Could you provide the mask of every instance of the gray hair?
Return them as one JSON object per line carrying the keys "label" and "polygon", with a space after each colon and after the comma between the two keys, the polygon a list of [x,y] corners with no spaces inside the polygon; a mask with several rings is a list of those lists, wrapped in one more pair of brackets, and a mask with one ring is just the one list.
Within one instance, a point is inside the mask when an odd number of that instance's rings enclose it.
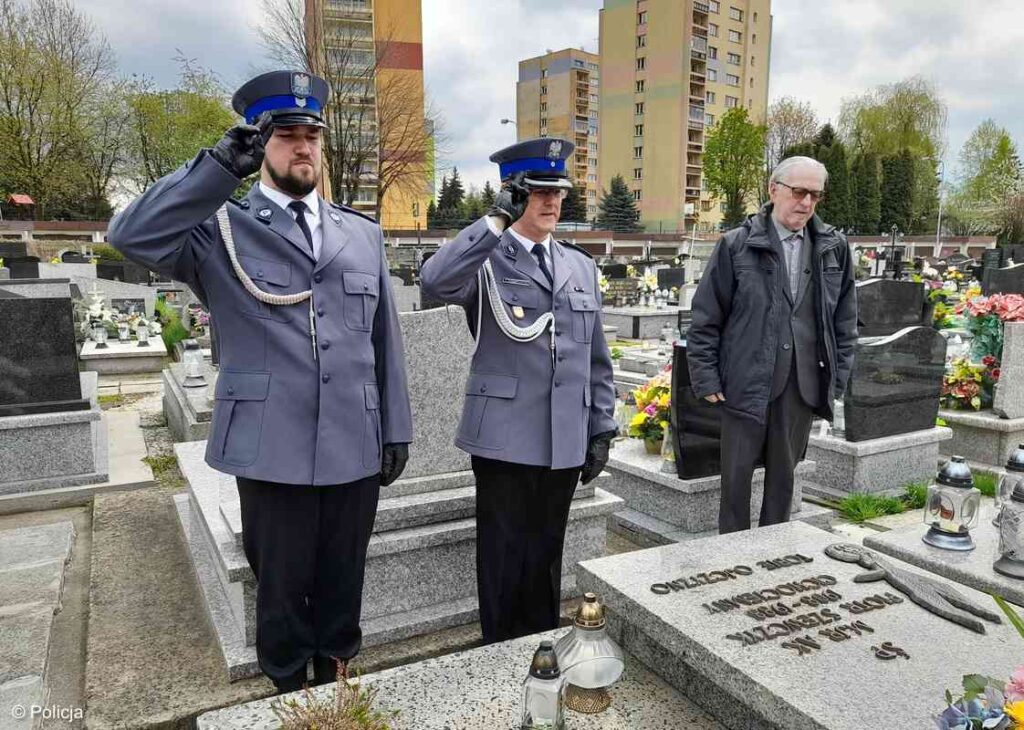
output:
{"label": "gray hair", "polygon": [[804,156],[794,156],[782,160],[774,169],[771,174],[769,181],[770,183],[783,182],[782,178],[787,172],[793,168],[806,165],[813,168],[820,173],[822,180],[822,188],[824,188],[828,179],[828,172],[826,167],[818,161],[812,158]]}

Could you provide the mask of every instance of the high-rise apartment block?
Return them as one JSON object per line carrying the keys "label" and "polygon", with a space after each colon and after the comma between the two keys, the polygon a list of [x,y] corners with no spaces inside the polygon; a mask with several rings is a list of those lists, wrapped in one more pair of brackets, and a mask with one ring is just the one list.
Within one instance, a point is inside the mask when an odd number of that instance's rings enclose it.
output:
{"label": "high-rise apartment block", "polygon": [[[385,191],[379,208],[378,221],[386,229],[414,229],[418,225],[426,228],[426,210],[433,193],[432,139],[418,130],[430,129],[424,117],[424,102],[421,0],[305,0],[307,31],[317,33],[325,45],[324,65],[336,76],[357,77],[354,84],[340,78],[328,79],[336,100],[353,112],[345,115],[349,126],[356,125],[371,141],[381,137],[379,146],[365,163],[352,207],[371,212],[377,205],[378,173],[397,157],[416,157],[426,161],[408,165],[410,179],[405,178]],[[365,78],[369,68],[376,84],[362,84],[370,88],[363,91],[358,79]],[[333,190],[334,199],[341,200],[343,195]]]}
{"label": "high-rise apartment block", "polygon": [[753,121],[763,123],[766,118],[772,23],[769,0],[605,0],[600,15],[600,53],[602,78],[600,89],[601,141],[599,159],[600,185],[607,190],[614,175],[622,175],[633,194],[643,224],[648,231],[710,230],[719,226],[722,204],[711,199],[702,180],[702,159],[707,132],[728,109],[744,105]]}
{"label": "high-rise apartment block", "polygon": [[519,65],[516,115],[518,140],[544,136],[561,137],[575,143],[574,153],[567,159],[567,170],[586,204],[586,218],[591,219],[596,216],[600,192],[598,171],[599,97],[600,70],[597,55],[571,48],[520,61]]}

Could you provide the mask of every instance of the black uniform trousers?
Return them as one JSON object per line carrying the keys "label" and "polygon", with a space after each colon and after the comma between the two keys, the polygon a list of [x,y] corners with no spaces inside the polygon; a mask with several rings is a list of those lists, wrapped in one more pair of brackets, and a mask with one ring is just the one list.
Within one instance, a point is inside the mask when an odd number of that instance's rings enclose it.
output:
{"label": "black uniform trousers", "polygon": [[805,454],[813,418],[812,408],[801,398],[797,380],[797,367],[792,367],[787,384],[780,394],[768,404],[766,423],[760,424],[752,418],[742,417],[723,408],[721,418],[721,446],[722,482],[719,517],[719,534],[749,529],[751,525],[751,481],[758,456],[763,455],[765,466],[764,492],[759,521],[760,527],[789,521],[796,465]]}
{"label": "black uniform trousers", "polygon": [[380,488],[379,474],[354,482],[328,486],[287,485],[236,477],[241,506],[244,551],[257,580],[256,619],[257,625],[256,646],[260,669],[276,683],[304,670],[306,663],[315,656],[349,659],[358,653],[361,643],[360,615],[366,553],[375,518]]}
{"label": "black uniform trousers", "polygon": [[559,620],[563,542],[572,499],[582,468],[560,469],[511,463],[473,456],[472,463],[476,484],[477,582],[482,633],[485,642],[492,643],[557,628]]}

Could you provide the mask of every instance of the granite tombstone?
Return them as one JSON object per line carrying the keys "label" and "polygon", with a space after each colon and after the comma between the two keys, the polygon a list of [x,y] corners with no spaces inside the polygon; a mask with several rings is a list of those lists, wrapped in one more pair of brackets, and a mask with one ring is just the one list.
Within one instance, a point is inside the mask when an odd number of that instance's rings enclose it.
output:
{"label": "granite tombstone", "polygon": [[40,261],[38,257],[29,256],[5,258],[5,265],[10,269],[11,279],[38,279],[40,275],[39,270],[39,265]]}
{"label": "granite tombstone", "polygon": [[627,277],[627,265],[620,263],[608,263],[610,264],[605,264],[600,267],[603,275],[609,279],[622,279]]}
{"label": "granite tombstone", "polygon": [[687,283],[685,267],[671,268],[665,268],[657,270],[657,279],[659,289],[666,289],[670,290],[674,288],[680,289]]}
{"label": "granite tombstone", "polygon": [[867,281],[857,283],[858,329],[861,337],[890,335],[906,327],[922,325],[930,323],[930,317],[927,312],[924,283],[907,281],[897,281],[886,279],[872,279]]}
{"label": "granite tombstone", "polygon": [[1024,263],[1019,263],[1011,266],[997,269],[991,269],[984,271],[983,291],[984,295],[999,294],[1024,294]]}
{"label": "granite tombstone", "polygon": [[0,258],[6,259],[15,258],[22,258],[27,256],[27,244],[23,241],[2,241],[0,244]]}
{"label": "granite tombstone", "polygon": [[854,359],[854,366],[844,400],[846,441],[861,441],[934,428],[945,364],[946,339],[932,327],[908,327],[882,340],[857,343]]}

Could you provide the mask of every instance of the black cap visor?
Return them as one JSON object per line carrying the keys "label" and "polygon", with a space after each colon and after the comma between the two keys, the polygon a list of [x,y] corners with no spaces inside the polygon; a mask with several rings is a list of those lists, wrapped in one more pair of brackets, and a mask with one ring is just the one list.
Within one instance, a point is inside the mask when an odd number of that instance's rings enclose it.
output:
{"label": "black cap visor", "polygon": [[572,182],[568,178],[560,177],[537,177],[529,176],[523,178],[523,184],[530,188],[545,188],[570,189],[574,187]]}
{"label": "black cap visor", "polygon": [[277,127],[311,126],[318,127],[322,129],[328,129],[328,125],[317,115],[307,110],[297,107],[295,108],[275,110],[270,113],[272,126]]}

